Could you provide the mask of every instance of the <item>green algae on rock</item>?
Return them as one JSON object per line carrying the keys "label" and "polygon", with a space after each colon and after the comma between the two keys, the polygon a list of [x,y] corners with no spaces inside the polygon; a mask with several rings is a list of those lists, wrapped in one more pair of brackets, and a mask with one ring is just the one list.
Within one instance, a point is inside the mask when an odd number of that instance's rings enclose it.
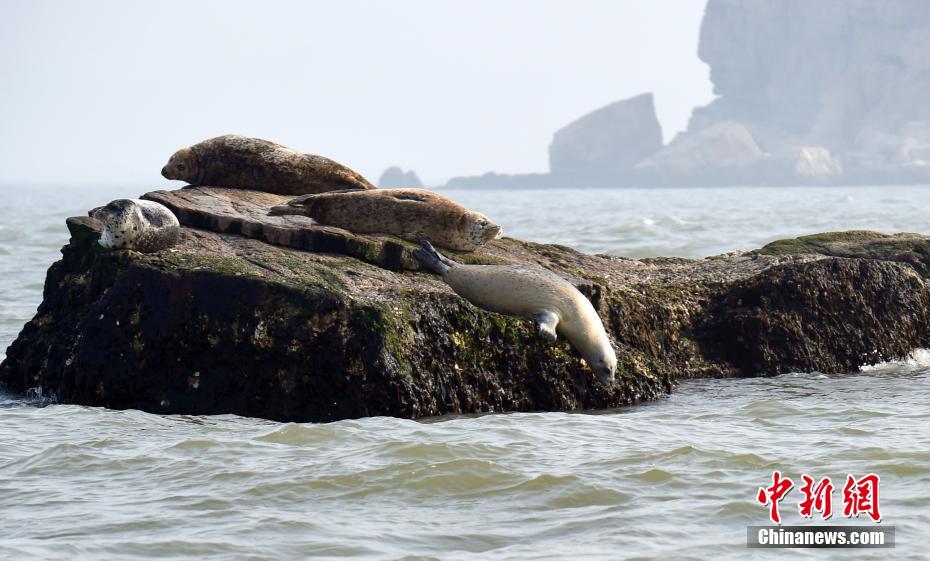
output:
{"label": "green algae on rock", "polygon": [[759,376],[791,371],[850,372],[865,364],[901,357],[926,344],[930,302],[927,288],[928,238],[912,234],[837,233],[772,244],[757,251],[696,260],[659,258],[640,260],[582,254],[564,246],[538,244],[506,238],[494,241],[472,254],[455,254],[457,260],[540,264],[569,278],[593,303],[614,342],[619,362],[617,383],[609,388],[598,384],[575,350],[563,340],[550,345],[537,336],[532,322],[476,309],[453,293],[435,276],[405,266],[412,244],[386,236],[361,236],[304,222],[280,223],[251,192],[201,188],[147,194],[146,198],[172,203],[183,227],[180,245],[160,253],[108,252],[95,245],[100,226],[87,217],[67,220],[72,238],[48,273],[42,305],[9,349],[0,369],[0,385],[12,391],[40,393],[58,401],[166,413],[205,414],[230,413],[287,421],[323,421],[379,415],[415,418],[452,413],[610,408],[658,398],[670,391],[677,379],[712,376]]}

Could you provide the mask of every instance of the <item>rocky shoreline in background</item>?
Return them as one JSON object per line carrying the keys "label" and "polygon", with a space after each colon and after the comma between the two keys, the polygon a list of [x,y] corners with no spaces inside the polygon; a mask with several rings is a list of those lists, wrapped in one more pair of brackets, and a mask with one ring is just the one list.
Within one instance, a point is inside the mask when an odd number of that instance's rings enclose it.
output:
{"label": "rocky shoreline in background", "polygon": [[266,209],[287,197],[248,191],[200,187],[146,194],[174,211],[183,225],[180,245],[158,253],[108,252],[96,245],[100,225],[87,217],[68,219],[72,239],[48,273],[42,305],[9,349],[0,369],[0,386],[15,392],[38,394],[58,402],[136,409],[159,413],[209,414],[230,413],[286,421],[325,421],[379,415],[418,418],[449,413],[595,409],[627,405],[664,396],[683,378],[773,375],[792,371],[851,372],[863,365],[901,357],[928,343],[930,238],[913,234],[885,235],[869,232],[832,233],[776,242],[756,251],[699,259],[659,258],[639,260],[579,253],[565,246],[538,244],[507,238],[496,240],[473,253],[452,254],[458,261],[478,263],[537,263],[566,276],[592,301],[614,342],[619,362],[616,385],[609,388],[599,384],[565,340],[550,345],[538,337],[532,322],[479,310],[454,294],[439,278],[422,271],[410,254],[415,244],[389,236],[359,235],[313,224],[302,216],[268,217]]}

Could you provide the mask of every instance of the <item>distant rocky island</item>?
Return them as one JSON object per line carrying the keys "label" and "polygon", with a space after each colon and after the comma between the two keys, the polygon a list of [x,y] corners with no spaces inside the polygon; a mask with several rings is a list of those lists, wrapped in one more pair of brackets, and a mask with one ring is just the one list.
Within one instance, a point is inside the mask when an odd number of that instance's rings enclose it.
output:
{"label": "distant rocky island", "polygon": [[647,186],[879,184],[930,183],[930,1],[849,0],[746,2],[739,0],[708,0],[701,29],[698,57],[709,65],[716,99],[708,105],[694,109],[687,129],[664,146],[651,92],[599,108],[556,131],[549,148],[550,172],[508,175],[495,173],[450,179],[448,187]]}
{"label": "distant rocky island", "polygon": [[393,166],[388,168],[383,172],[378,181],[378,186],[382,188],[395,188],[399,187],[416,188],[423,188],[423,183],[414,171],[404,171],[401,167]]}

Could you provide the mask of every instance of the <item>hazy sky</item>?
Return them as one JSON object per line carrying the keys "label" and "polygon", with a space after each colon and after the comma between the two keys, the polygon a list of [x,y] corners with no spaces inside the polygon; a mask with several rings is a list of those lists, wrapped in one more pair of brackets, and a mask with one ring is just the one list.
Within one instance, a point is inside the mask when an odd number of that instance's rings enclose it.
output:
{"label": "hazy sky", "polygon": [[389,164],[415,169],[425,180],[438,183],[458,174],[546,171],[548,144],[554,131],[579,116],[608,103],[646,91],[655,91],[658,114],[667,140],[684,127],[693,106],[706,104],[712,97],[706,66],[697,59],[697,39],[705,0],[549,1],[534,0],[270,1],[0,1],[0,183],[37,182],[163,184],[159,169],[175,149],[225,132],[264,137],[303,151],[326,155],[354,167],[374,181]]}

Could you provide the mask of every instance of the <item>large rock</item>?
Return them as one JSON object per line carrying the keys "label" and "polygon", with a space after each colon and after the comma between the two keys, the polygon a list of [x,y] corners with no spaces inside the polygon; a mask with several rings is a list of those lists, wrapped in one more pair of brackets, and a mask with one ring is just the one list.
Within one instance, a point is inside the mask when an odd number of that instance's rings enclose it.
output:
{"label": "large rock", "polygon": [[829,183],[842,175],[842,166],[825,148],[816,146],[802,146],[785,148],[774,153],[763,152],[746,126],[731,120],[711,125],[697,133],[679,135],[669,146],[637,165],[636,169],[643,181],[648,184],[695,185],[777,185],[805,183]]}
{"label": "large rock", "polygon": [[550,169],[552,174],[564,179],[567,183],[609,185],[627,184],[631,179],[631,171],[636,164],[662,148],[662,131],[656,116],[652,93],[647,93],[635,97],[613,103],[583,116],[556,132],[549,148]]}
{"label": "large rock", "polygon": [[745,168],[757,163],[764,155],[745,126],[739,123],[727,121],[714,124],[693,135],[679,137],[667,147],[637,165],[638,169],[654,168],[671,173],[687,174],[704,173],[722,169]]}
{"label": "large rock", "polygon": [[730,121],[725,121],[711,125],[695,134],[678,136],[670,145],[636,165],[636,171],[645,184],[701,185],[724,185],[757,182],[756,175],[765,155],[744,125]]}
{"label": "large rock", "polygon": [[386,169],[382,174],[378,182],[378,186],[382,188],[422,188],[423,184],[419,177],[413,170],[404,171],[401,167],[393,166]]}
{"label": "large rock", "polygon": [[[889,236],[867,232],[827,234],[773,243],[758,251],[701,259],[630,259],[582,254],[563,246],[534,244],[506,238],[494,241],[473,254],[456,254],[456,259],[543,265],[571,279],[592,301],[614,341],[619,357],[618,382],[609,389],[597,383],[574,349],[562,340],[550,345],[538,337],[530,321],[479,310],[462,300],[434,275],[381,261],[389,244],[407,251],[406,242],[383,236],[359,238],[345,231],[270,219],[252,192],[201,188],[147,195],[174,205],[184,226],[179,246],[154,254],[104,251],[95,244],[100,225],[85,217],[67,221],[73,238],[49,270],[42,305],[8,350],[0,369],[0,385],[11,391],[48,396],[59,402],[188,414],[230,413],[294,421],[321,421],[376,415],[411,417],[489,411],[569,410],[614,407],[656,398],[670,391],[677,379],[706,376],[759,376],[791,371],[851,372],[863,364],[900,357],[928,343],[930,239],[912,234]],[[314,243],[343,236],[324,248]],[[350,250],[361,242],[370,250]]]}
{"label": "large rock", "polygon": [[809,146],[794,147],[769,156],[770,164],[770,173],[776,176],[781,173],[789,182],[792,178],[796,179],[819,180],[828,181],[841,176],[843,172],[842,164],[831,156],[830,151],[823,147]]}
{"label": "large rock", "polygon": [[857,174],[875,181],[880,181],[885,177],[893,176],[904,177],[911,176],[915,182],[930,176],[930,122],[911,121],[903,125],[899,131],[891,133],[870,128],[865,128],[856,136],[854,148],[846,154],[847,167]]}
{"label": "large rock", "polygon": [[832,157],[829,151],[822,147],[801,147],[791,153],[790,157],[793,164],[793,170],[796,175],[802,177],[822,178],[835,177],[842,175],[842,167],[840,163]]}

